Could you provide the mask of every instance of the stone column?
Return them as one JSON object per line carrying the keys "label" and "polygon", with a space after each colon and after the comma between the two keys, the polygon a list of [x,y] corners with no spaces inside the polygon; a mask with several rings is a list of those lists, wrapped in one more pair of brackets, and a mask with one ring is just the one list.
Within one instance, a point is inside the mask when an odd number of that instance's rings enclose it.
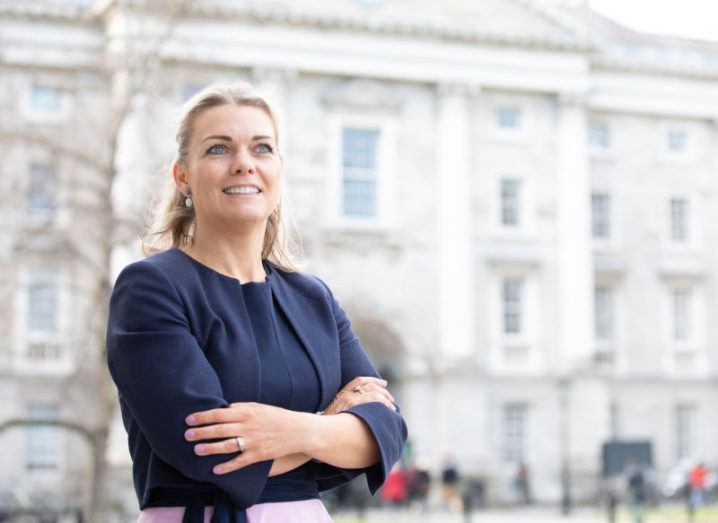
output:
{"label": "stone column", "polygon": [[577,366],[587,364],[593,352],[593,297],[594,281],[592,245],[590,223],[590,195],[589,164],[586,142],[586,112],[583,98],[575,95],[560,95],[558,102],[557,158],[557,174],[559,191],[557,197],[557,268],[558,280],[557,284],[559,371],[568,373]]}
{"label": "stone column", "polygon": [[470,356],[474,349],[473,344],[474,313],[473,294],[474,290],[473,275],[474,264],[471,233],[470,154],[472,146],[470,135],[470,96],[478,89],[462,84],[442,84],[438,89],[437,173],[438,209],[437,246],[438,250],[439,296],[439,360],[444,364]]}

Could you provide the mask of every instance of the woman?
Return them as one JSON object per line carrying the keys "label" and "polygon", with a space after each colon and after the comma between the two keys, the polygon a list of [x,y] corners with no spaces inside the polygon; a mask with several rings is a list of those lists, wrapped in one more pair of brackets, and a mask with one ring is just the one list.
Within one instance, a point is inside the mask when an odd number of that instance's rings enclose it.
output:
{"label": "woman", "polygon": [[147,240],[154,239],[154,255],[126,267],[118,277],[111,297],[107,342],[109,367],[119,391],[120,404],[133,461],[134,482],[141,509],[140,522],[331,522],[317,492],[337,486],[364,472],[371,492],[376,492],[399,457],[408,432],[390,394],[352,332],[349,321],[324,281],[293,269],[284,243],[280,218],[282,163],[277,151],[277,122],[269,105],[246,84],[209,87],[189,101],[177,134],[178,152],[164,205]]}

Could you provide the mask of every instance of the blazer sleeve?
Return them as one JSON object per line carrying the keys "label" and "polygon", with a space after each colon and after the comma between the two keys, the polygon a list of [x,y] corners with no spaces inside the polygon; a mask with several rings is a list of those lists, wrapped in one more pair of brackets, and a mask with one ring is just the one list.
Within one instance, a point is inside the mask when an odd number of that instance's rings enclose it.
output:
{"label": "blazer sleeve", "polygon": [[109,368],[120,395],[157,456],[193,480],[212,484],[224,491],[240,506],[248,506],[255,502],[265,485],[273,461],[260,462],[225,475],[217,475],[212,472],[214,466],[233,457],[228,455],[210,456],[196,456],[193,450],[194,444],[183,439],[187,428],[185,417],[193,412],[228,406],[219,379],[190,329],[184,306],[173,284],[160,268],[144,261],[130,264],[119,276],[111,295],[107,337],[107,355]]}
{"label": "blazer sleeve", "polygon": [[[320,490],[333,488],[353,478],[362,473],[366,473],[368,489],[373,495],[381,487],[394,464],[400,459],[407,436],[407,427],[398,407],[394,412],[381,402],[368,402],[343,411],[351,413],[363,420],[368,426],[378,445],[380,456],[379,462],[363,469],[343,469],[323,463],[315,463],[315,474]],[[369,376],[380,377],[361,346],[359,339],[352,331],[350,321],[326,284],[320,280],[327,291],[332,303],[332,308],[339,335],[341,370],[341,388],[357,376]]]}

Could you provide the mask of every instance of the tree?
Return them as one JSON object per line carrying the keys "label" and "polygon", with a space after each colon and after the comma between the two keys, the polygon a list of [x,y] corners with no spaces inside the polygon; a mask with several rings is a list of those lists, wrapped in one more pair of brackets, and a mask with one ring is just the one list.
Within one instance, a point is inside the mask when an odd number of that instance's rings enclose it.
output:
{"label": "tree", "polygon": [[[111,260],[115,246],[140,233],[143,226],[141,218],[123,218],[114,206],[113,192],[118,176],[118,159],[122,149],[122,129],[135,110],[135,105],[162,66],[162,48],[170,41],[173,30],[185,12],[187,0],[175,0],[160,3],[150,0],[114,1],[101,3],[101,8],[79,11],[77,23],[96,28],[105,35],[104,55],[96,57],[102,66],[64,73],[72,79],[72,108],[63,120],[45,126],[27,121],[15,107],[3,107],[5,114],[14,114],[15,118],[3,118],[0,124],[0,143],[10,146],[45,149],[62,172],[62,192],[67,196],[59,202],[58,212],[69,215],[65,225],[48,232],[48,221],[28,222],[19,219],[13,246],[15,255],[37,254],[63,257],[72,261],[75,273],[71,291],[84,318],[64,347],[72,349],[70,372],[57,382],[57,397],[84,407],[72,410],[74,415],[53,419],[15,418],[0,424],[0,432],[12,427],[34,425],[51,425],[80,434],[90,448],[92,475],[87,479],[89,494],[84,505],[86,519],[91,522],[101,521],[105,507],[104,482],[108,468],[106,457],[109,429],[116,412],[117,400],[115,388],[107,372],[105,360],[105,336],[109,299],[112,288]],[[17,205],[17,200],[2,205]],[[31,73],[19,70],[19,75]],[[59,218],[57,213],[48,220]]]}

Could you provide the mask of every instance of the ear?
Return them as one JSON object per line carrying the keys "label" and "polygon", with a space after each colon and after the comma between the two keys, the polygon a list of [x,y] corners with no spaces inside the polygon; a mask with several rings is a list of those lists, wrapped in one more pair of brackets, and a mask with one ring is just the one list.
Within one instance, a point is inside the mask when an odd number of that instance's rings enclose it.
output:
{"label": "ear", "polygon": [[189,179],[186,171],[182,165],[178,162],[174,162],[172,169],[172,174],[174,181],[178,188],[181,193],[186,195],[187,191],[190,187]]}

